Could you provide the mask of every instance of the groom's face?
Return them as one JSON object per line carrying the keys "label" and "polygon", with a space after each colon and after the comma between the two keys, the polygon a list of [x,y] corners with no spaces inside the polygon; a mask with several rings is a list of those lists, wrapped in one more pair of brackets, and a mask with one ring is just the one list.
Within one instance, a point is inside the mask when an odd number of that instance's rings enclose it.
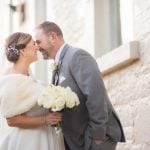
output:
{"label": "groom's face", "polygon": [[39,50],[42,54],[44,58],[45,59],[49,59],[51,55],[51,52],[53,48],[52,43],[51,45],[50,35],[46,35],[42,29],[36,29],[35,32],[35,39],[37,44],[39,48]]}

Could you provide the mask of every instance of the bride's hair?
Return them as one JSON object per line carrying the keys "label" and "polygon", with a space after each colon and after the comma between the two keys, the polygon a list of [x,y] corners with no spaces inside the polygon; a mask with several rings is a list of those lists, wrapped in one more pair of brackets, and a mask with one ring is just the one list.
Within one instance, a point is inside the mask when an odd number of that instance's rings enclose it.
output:
{"label": "bride's hair", "polygon": [[21,32],[17,32],[12,34],[6,39],[5,48],[5,50],[7,58],[9,61],[14,63],[17,62],[18,58],[19,60],[20,53],[20,49],[24,49],[29,42],[31,41],[32,37],[30,34]]}

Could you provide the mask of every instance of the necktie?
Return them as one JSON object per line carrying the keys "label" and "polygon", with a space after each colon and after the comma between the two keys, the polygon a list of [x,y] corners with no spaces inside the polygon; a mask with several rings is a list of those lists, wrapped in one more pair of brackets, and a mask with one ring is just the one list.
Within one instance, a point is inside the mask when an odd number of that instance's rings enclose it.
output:
{"label": "necktie", "polygon": [[[61,55],[60,58],[57,69],[53,71],[52,78],[52,84],[56,85],[56,87],[59,83],[59,78],[60,70],[62,63],[62,61],[64,57],[67,50],[65,47],[64,50],[63,50]],[[66,44],[66,46],[67,46],[67,45]]]}
{"label": "necktie", "polygon": [[59,83],[59,76],[61,64],[62,64],[62,60],[60,60],[58,65],[57,69],[53,71],[52,78],[52,84],[56,85],[56,87]]}
{"label": "necktie", "polygon": [[53,71],[52,78],[52,84],[56,85],[57,86],[59,82],[59,70],[57,69]]}

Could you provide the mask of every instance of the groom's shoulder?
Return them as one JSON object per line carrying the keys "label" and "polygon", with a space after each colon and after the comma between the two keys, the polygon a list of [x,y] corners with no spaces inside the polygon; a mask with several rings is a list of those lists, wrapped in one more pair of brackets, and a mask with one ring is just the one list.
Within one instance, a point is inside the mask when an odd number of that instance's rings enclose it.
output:
{"label": "groom's shoulder", "polygon": [[84,55],[82,54],[86,55],[90,55],[87,51],[81,48],[77,47],[69,46],[69,51],[68,51],[72,57],[76,56],[77,55]]}

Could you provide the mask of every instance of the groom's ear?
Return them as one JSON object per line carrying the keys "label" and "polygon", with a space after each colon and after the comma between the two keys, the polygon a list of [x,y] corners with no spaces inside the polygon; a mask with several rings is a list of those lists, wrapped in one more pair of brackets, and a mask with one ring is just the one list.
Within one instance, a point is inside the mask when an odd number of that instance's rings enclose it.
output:
{"label": "groom's ear", "polygon": [[55,32],[51,32],[50,35],[50,40],[53,41],[57,38],[57,34]]}

